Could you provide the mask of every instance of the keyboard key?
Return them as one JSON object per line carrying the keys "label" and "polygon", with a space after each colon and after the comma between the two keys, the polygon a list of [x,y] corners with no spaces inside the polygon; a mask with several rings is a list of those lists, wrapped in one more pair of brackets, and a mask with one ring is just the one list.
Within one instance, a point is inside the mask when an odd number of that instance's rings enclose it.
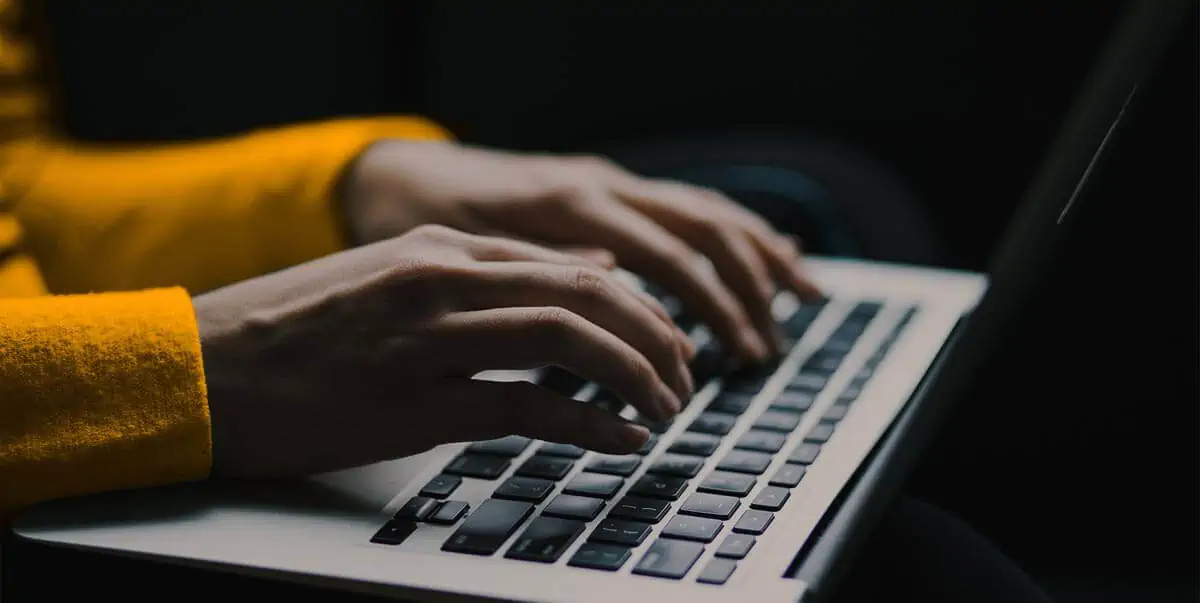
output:
{"label": "keyboard key", "polygon": [[418,527],[416,522],[407,520],[403,521],[392,520],[388,522],[379,530],[374,534],[370,541],[377,544],[394,545],[402,544]]}
{"label": "keyboard key", "polygon": [[715,471],[704,479],[697,489],[700,492],[740,497],[746,496],[755,486],[757,480],[750,475],[720,471]]}
{"label": "keyboard key", "polygon": [[713,378],[719,374],[727,372],[729,361],[728,357],[715,343],[709,343],[699,348],[695,356],[689,364],[689,368],[692,375],[696,391],[698,391]]}
{"label": "keyboard key", "polygon": [[650,436],[640,449],[634,453],[641,456],[647,456],[657,445],[660,439],[660,434],[651,432]]}
{"label": "keyboard key", "polygon": [[803,416],[792,412],[788,412],[773,410],[767,410],[761,414],[754,424],[754,428],[785,433],[789,433],[796,428]]}
{"label": "keyboard key", "polygon": [[814,393],[798,391],[791,391],[785,390],[774,399],[770,405],[770,408],[775,410],[801,413],[810,409],[816,397]]}
{"label": "keyboard key", "polygon": [[737,559],[742,559],[749,553],[756,543],[756,538],[748,534],[732,533],[725,537],[721,544],[715,553],[716,556]]}
{"label": "keyboard key", "polygon": [[824,389],[828,381],[828,377],[822,373],[802,372],[795,376],[788,385],[786,389],[805,392],[819,392]]}
{"label": "keyboard key", "polygon": [[615,476],[591,473],[581,473],[571,480],[564,489],[564,493],[605,499],[609,499],[623,486],[624,482],[622,478]]}
{"label": "keyboard key", "polygon": [[726,392],[719,395],[716,399],[711,402],[707,408],[708,411],[735,415],[739,415],[745,412],[749,407],[753,398],[753,394],[747,394]]}
{"label": "keyboard key", "polygon": [[729,519],[740,506],[740,502],[738,498],[707,493],[697,493],[690,496],[682,505],[679,512],[685,514],[724,520]]}
{"label": "keyboard key", "polygon": [[751,504],[752,509],[771,511],[780,511],[790,496],[790,492],[788,489],[779,487],[768,487],[760,491]]}
{"label": "keyboard key", "polygon": [[781,328],[786,336],[794,340],[800,339],[805,333],[820,313],[822,305],[805,305],[800,307],[782,323]]}
{"label": "keyboard key", "polygon": [[715,558],[708,562],[696,579],[700,583],[716,585],[722,585],[731,577],[737,566],[735,561],[729,559]]}
{"label": "keyboard key", "polygon": [[742,435],[736,443],[735,448],[739,449],[770,453],[778,452],[786,442],[787,438],[787,434],[755,429],[751,429]]}
{"label": "keyboard key", "polygon": [[721,443],[721,438],[710,434],[686,432],[679,435],[668,449],[668,452],[679,454],[706,457],[713,453]]}
{"label": "keyboard key", "polygon": [[466,520],[442,546],[441,550],[486,556],[495,553],[533,511],[534,506],[530,503],[492,498],[484,501],[479,508],[469,515]]}
{"label": "keyboard key", "polygon": [[433,511],[437,506],[437,501],[431,498],[420,496],[416,496],[411,498],[403,505],[398,509],[393,518],[397,520],[422,521],[426,519]]}
{"label": "keyboard key", "polygon": [[735,425],[737,418],[736,416],[720,413],[704,412],[697,417],[688,428],[688,431],[694,432],[711,434],[721,436],[727,435]]}
{"label": "keyboard key", "polygon": [[633,418],[635,422],[646,427],[652,434],[658,434],[660,435],[667,432],[673,424],[673,420],[670,420],[663,422],[656,421],[640,415]]}
{"label": "keyboard key", "polygon": [[688,486],[688,481],[681,478],[649,474],[639,479],[630,490],[630,494],[673,501],[677,499]]}
{"label": "keyboard key", "polygon": [[559,480],[566,476],[572,468],[574,463],[570,459],[540,455],[535,455],[524,462],[516,471],[516,475],[526,477],[542,478],[552,480]]}
{"label": "keyboard key", "polygon": [[769,482],[770,486],[792,488],[799,484],[803,478],[806,472],[806,467],[789,463],[781,467],[774,475]]}
{"label": "keyboard key", "polygon": [[818,351],[808,358],[802,366],[801,371],[805,372],[830,375],[838,370],[844,358],[844,355],[830,353],[825,351]]}
{"label": "keyboard key", "polygon": [[581,521],[542,516],[534,519],[505,554],[506,558],[549,563],[555,562],[562,554],[583,532],[586,524]]}
{"label": "keyboard key", "polygon": [[702,542],[712,542],[723,527],[723,523],[715,519],[682,515],[677,515],[670,520],[661,533],[663,537],[697,541]]}
{"label": "keyboard key", "polygon": [[733,532],[757,535],[761,535],[773,521],[774,515],[770,512],[750,509],[744,512],[739,519],[733,528]]}
{"label": "keyboard key", "polygon": [[665,518],[671,507],[669,502],[661,500],[631,496],[626,496],[613,506],[608,517],[644,522],[652,524],[656,524]]}
{"label": "keyboard key", "polygon": [[826,409],[826,411],[822,414],[821,419],[822,422],[826,422],[835,423],[841,421],[845,416],[849,406],[835,404]]}
{"label": "keyboard key", "polygon": [[447,501],[440,504],[434,512],[426,519],[430,523],[445,525],[451,525],[455,523],[465,515],[469,509],[469,504],[461,501]]}
{"label": "keyboard key", "polygon": [[643,460],[637,456],[622,456],[596,455],[591,459],[586,468],[585,471],[593,473],[599,473],[627,477],[632,475],[640,465]]}
{"label": "keyboard key", "polygon": [[667,454],[663,454],[647,471],[652,473],[677,477],[690,478],[694,477],[698,474],[704,463],[704,459],[695,457]]}
{"label": "keyboard key", "polygon": [[467,453],[488,454],[509,457],[515,457],[519,455],[528,447],[531,442],[529,438],[518,436],[508,436],[502,438],[472,443],[467,448]]}
{"label": "keyboard key", "polygon": [[603,542],[631,547],[639,546],[651,532],[651,525],[643,522],[606,518],[594,529],[589,537],[589,541],[598,542]]}
{"label": "keyboard key", "polygon": [[568,563],[569,566],[609,571],[615,571],[621,568],[626,561],[632,556],[631,550],[623,546],[591,542],[582,544]]}
{"label": "keyboard key", "polygon": [[821,448],[820,444],[810,443],[802,443],[795,448],[789,457],[787,462],[803,465],[808,465],[813,463],[819,455]]}
{"label": "keyboard key", "polygon": [[672,579],[680,579],[687,574],[704,551],[704,546],[698,543],[666,539],[660,538],[654,542],[632,570],[633,574]]}
{"label": "keyboard key", "polygon": [[573,445],[558,443],[545,443],[538,449],[537,454],[576,459],[580,458],[584,455],[586,451],[579,447]]}
{"label": "keyboard key", "polygon": [[539,381],[539,385],[563,396],[568,397],[572,397],[581,390],[586,383],[586,380],[566,370],[556,367],[549,367],[543,371],[542,377]]}
{"label": "keyboard key", "polygon": [[420,495],[431,498],[442,499],[446,498],[455,491],[462,482],[462,478],[458,476],[445,474],[439,474],[431,479],[420,491]]}
{"label": "keyboard key", "polygon": [[836,425],[825,423],[816,425],[805,437],[804,442],[811,443],[822,444],[827,442],[833,434]]}
{"label": "keyboard key", "polygon": [[605,506],[605,500],[567,494],[560,494],[552,500],[548,506],[542,511],[543,515],[568,519],[576,519],[586,521],[592,521]]}
{"label": "keyboard key", "polygon": [[540,479],[514,476],[502,483],[495,491],[493,496],[497,498],[534,502],[541,502],[554,490],[554,482]]}
{"label": "keyboard key", "polygon": [[491,455],[483,455],[461,454],[442,471],[447,474],[491,480],[497,479],[506,472],[512,461],[508,458]]}
{"label": "keyboard key", "polygon": [[741,450],[733,450],[726,454],[716,468],[720,470],[757,475],[762,474],[772,462],[772,456],[764,453]]}

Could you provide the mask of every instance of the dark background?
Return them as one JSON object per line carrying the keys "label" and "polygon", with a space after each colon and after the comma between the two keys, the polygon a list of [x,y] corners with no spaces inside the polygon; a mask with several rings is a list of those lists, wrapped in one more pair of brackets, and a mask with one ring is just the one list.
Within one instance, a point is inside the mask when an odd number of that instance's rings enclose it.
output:
{"label": "dark background", "polygon": [[[826,137],[854,146],[891,166],[919,196],[949,248],[946,265],[981,270],[1037,160],[1121,3],[1110,0],[939,0],[703,1],[675,2],[556,0],[422,2],[57,0],[47,3],[56,67],[51,73],[65,98],[62,129],[78,139],[102,142],[188,140],[241,132],[259,126],[339,116],[411,111],[433,116],[467,141],[512,148],[586,152],[633,141],[752,131]],[[1079,238],[1054,265],[1048,282],[954,416],[911,489],[966,517],[1039,576],[1065,592],[1125,592],[1148,601],[1147,587],[1171,587],[1195,601],[1198,496],[1197,263],[1196,34],[1193,20],[1153,81],[1079,215]]]}

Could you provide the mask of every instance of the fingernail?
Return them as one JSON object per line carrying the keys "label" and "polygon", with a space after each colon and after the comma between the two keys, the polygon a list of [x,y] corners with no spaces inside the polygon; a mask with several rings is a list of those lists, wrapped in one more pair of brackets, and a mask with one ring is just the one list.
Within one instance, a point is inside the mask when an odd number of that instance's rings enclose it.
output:
{"label": "fingernail", "polygon": [[755,330],[747,329],[741,332],[742,343],[758,361],[766,358],[769,353],[767,345]]}
{"label": "fingernail", "polygon": [[660,420],[666,420],[672,417],[681,410],[682,406],[678,396],[664,387],[662,392],[659,397],[659,402],[658,406],[660,411]]}
{"label": "fingernail", "polygon": [[617,448],[629,450],[636,450],[646,443],[650,436],[650,430],[643,426],[632,422],[624,422],[621,426],[613,430],[612,435],[612,439]]}
{"label": "fingernail", "polygon": [[689,360],[695,357],[696,352],[696,348],[694,343],[685,331],[676,327],[676,335],[682,349]]}

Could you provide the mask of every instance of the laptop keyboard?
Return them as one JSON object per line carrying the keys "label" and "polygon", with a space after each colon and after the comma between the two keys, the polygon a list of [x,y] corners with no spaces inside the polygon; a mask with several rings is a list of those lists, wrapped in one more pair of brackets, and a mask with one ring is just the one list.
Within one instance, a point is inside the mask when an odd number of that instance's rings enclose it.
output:
{"label": "laptop keyboard", "polygon": [[[694,578],[704,584],[723,584],[733,575],[739,562],[752,554],[757,537],[769,531],[774,520],[855,403],[864,385],[918,310],[909,308],[802,438],[792,436],[847,355],[884,306],[878,301],[854,301],[838,326],[787,380],[786,387],[767,404],[751,404],[780,364],[731,371],[716,344],[703,345],[691,364],[697,392],[716,377],[722,377],[721,391],[684,428],[665,435],[674,425],[647,423],[653,436],[636,454],[617,456],[593,453],[571,445],[534,441],[517,435],[469,445],[411,498],[371,540],[379,544],[399,544],[422,523],[458,526],[440,547],[450,553],[491,556],[505,548],[504,558],[549,564],[558,562],[576,541],[585,540],[567,560],[568,566],[614,572],[633,562],[633,574],[676,580],[685,577],[709,546],[716,552]],[[539,383],[560,393],[619,412],[625,407],[614,395],[596,389],[567,371],[550,369]],[[780,323],[790,346],[801,339],[827,305],[804,305]],[[489,498],[473,509],[452,497],[464,479],[496,482]],[[730,434],[740,425],[747,425],[731,447],[712,462]],[[661,525],[655,540],[635,559],[635,550]],[[532,446],[537,449],[521,463],[513,462]]]}

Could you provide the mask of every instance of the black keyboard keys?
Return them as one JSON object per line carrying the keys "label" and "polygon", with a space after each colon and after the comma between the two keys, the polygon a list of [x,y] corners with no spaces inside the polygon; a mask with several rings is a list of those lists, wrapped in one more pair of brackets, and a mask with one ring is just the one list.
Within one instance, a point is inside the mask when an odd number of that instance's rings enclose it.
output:
{"label": "black keyboard keys", "polygon": [[631,550],[627,547],[616,545],[593,542],[589,542],[582,544],[568,563],[569,566],[608,571],[615,571],[621,568],[626,561],[632,556]]}
{"label": "black keyboard keys", "polygon": [[840,404],[835,404],[826,409],[826,411],[822,414],[821,419],[822,422],[836,423],[842,420],[846,415],[848,410],[848,406]]}
{"label": "black keyboard keys", "polygon": [[768,409],[761,414],[754,424],[754,428],[759,429],[784,433],[789,433],[794,430],[801,421],[802,415],[795,413]]}
{"label": "black keyboard keys", "polygon": [[610,512],[609,517],[643,522],[652,524],[656,524],[665,518],[671,507],[670,503],[662,500],[630,496],[626,496],[615,504]]}
{"label": "black keyboard keys", "polygon": [[790,490],[780,487],[768,487],[761,490],[751,503],[751,509],[770,511],[780,511],[790,496]]}
{"label": "black keyboard keys", "polygon": [[805,436],[804,441],[808,443],[822,444],[827,442],[833,434],[836,426],[828,423],[823,423],[816,426]]}
{"label": "black keyboard keys", "polygon": [[726,392],[721,394],[708,405],[707,410],[709,411],[734,415],[739,415],[745,412],[749,407],[753,398],[751,394]]}
{"label": "black keyboard keys", "polygon": [[793,378],[786,388],[789,390],[813,393],[822,391],[828,383],[828,376],[823,373],[801,372]]}
{"label": "black keyboard keys", "polygon": [[750,509],[745,511],[733,527],[733,532],[756,535],[760,535],[765,532],[774,519],[774,515],[770,512]]}
{"label": "black keyboard keys", "polygon": [[723,520],[729,519],[740,506],[740,500],[734,497],[705,493],[696,493],[687,498],[682,505],[679,512],[684,514]]}
{"label": "black keyboard keys", "polygon": [[548,563],[554,563],[562,554],[583,532],[586,524],[581,521],[542,516],[533,520],[506,553],[505,557],[515,559]]}
{"label": "black keyboard keys", "polygon": [[626,456],[596,455],[591,459],[584,471],[595,473],[599,473],[627,477],[632,475],[637,469],[643,460],[637,456]]}
{"label": "black keyboard keys", "polygon": [[630,494],[672,501],[678,499],[689,483],[686,479],[662,475],[648,474],[638,480],[630,490]]}
{"label": "black keyboard keys", "polygon": [[512,462],[509,458],[491,455],[462,454],[454,459],[442,472],[449,474],[491,480],[497,479],[506,472]]}
{"label": "black keyboard keys", "polygon": [[607,499],[611,498],[625,484],[622,477],[585,472],[578,475],[567,484],[563,491],[568,494]]}
{"label": "black keyboard keys", "polygon": [[736,416],[724,414],[725,413],[704,412],[697,417],[688,428],[688,431],[723,436],[728,434],[734,426],[737,420]]}
{"label": "black keyboard keys", "polygon": [[573,445],[558,443],[545,443],[538,449],[537,454],[576,459],[580,458],[584,455],[586,451],[579,447]]}
{"label": "black keyboard keys", "polygon": [[758,475],[762,474],[768,467],[772,460],[772,456],[764,453],[742,450],[732,450],[726,454],[717,467],[719,470]]}
{"label": "black keyboard keys", "polygon": [[770,408],[776,410],[798,413],[802,413],[810,409],[817,396],[812,392],[792,391],[785,390],[772,401]]}
{"label": "black keyboard keys", "polygon": [[696,579],[698,583],[717,585],[721,585],[728,581],[736,569],[737,565],[735,561],[729,559],[719,558],[715,558],[710,560],[701,572]]}
{"label": "black keyboard keys", "polygon": [[431,479],[420,491],[421,496],[440,499],[446,498],[454,492],[462,482],[462,478],[456,475],[440,474]]}
{"label": "black keyboard keys", "polygon": [[552,500],[548,506],[542,511],[542,515],[571,519],[590,521],[594,519],[605,506],[605,501],[601,499],[565,494],[560,494]]}
{"label": "black keyboard keys", "polygon": [[437,501],[431,498],[420,496],[416,496],[411,498],[402,506],[397,511],[393,518],[397,520],[422,521],[430,515],[437,506]]}
{"label": "black keyboard keys", "polygon": [[798,465],[789,463],[782,466],[774,475],[768,483],[772,486],[790,488],[797,486],[801,481],[806,473],[806,467],[802,465]]}
{"label": "black keyboard keys", "polygon": [[756,429],[751,429],[742,435],[736,443],[734,448],[746,450],[769,453],[774,453],[779,451],[783,447],[789,434]]}
{"label": "black keyboard keys", "polygon": [[467,453],[488,454],[509,457],[515,457],[519,455],[528,447],[531,442],[529,438],[518,436],[508,436],[502,438],[472,443],[467,448]]}
{"label": "black keyboard keys", "polygon": [[668,449],[668,452],[679,454],[706,457],[712,454],[722,442],[720,437],[709,434],[690,432],[686,432],[679,435]]}
{"label": "black keyboard keys", "polygon": [[697,541],[702,542],[712,542],[723,527],[723,523],[718,520],[708,518],[682,515],[675,515],[667,524],[661,533],[663,537]]}
{"label": "black keyboard keys", "polygon": [[502,483],[495,491],[493,496],[497,498],[535,502],[540,502],[546,498],[554,488],[554,482],[542,479],[514,476]]}
{"label": "black keyboard keys", "polygon": [[569,473],[573,466],[573,461],[566,458],[543,455],[535,455],[524,462],[515,472],[518,476],[557,480],[561,479]]}
{"label": "black keyboard keys", "polygon": [[731,533],[725,537],[715,553],[716,556],[734,559],[742,559],[747,555],[756,543],[756,539],[753,535],[737,533]]}
{"label": "black keyboard keys", "polygon": [[749,475],[720,471],[715,471],[704,479],[697,489],[701,492],[739,497],[745,497],[756,485],[756,477]]}
{"label": "black keyboard keys", "polygon": [[427,519],[429,523],[445,525],[451,525],[455,523],[465,515],[469,509],[469,504],[461,501],[447,501],[440,504],[437,508]]}
{"label": "black keyboard keys", "polygon": [[636,574],[671,579],[680,579],[687,574],[704,551],[704,547],[701,543],[660,538],[652,544],[632,571]]}
{"label": "black keyboard keys", "polygon": [[463,523],[442,546],[444,551],[481,555],[493,555],[525,520],[532,513],[534,506],[530,503],[492,498],[485,501]]}
{"label": "black keyboard keys", "polygon": [[689,478],[695,477],[703,466],[705,459],[696,457],[667,454],[663,454],[648,470],[649,473],[668,475],[676,477]]}
{"label": "black keyboard keys", "polygon": [[803,465],[808,465],[813,463],[819,455],[821,448],[820,444],[810,443],[800,443],[793,451],[789,457],[787,462]]}
{"label": "black keyboard keys", "polygon": [[377,544],[394,545],[402,544],[406,538],[412,534],[418,527],[417,522],[405,520],[401,521],[393,520],[390,521],[374,534],[370,541]]}
{"label": "black keyboard keys", "polygon": [[610,518],[606,518],[593,530],[589,537],[589,541],[602,542],[630,547],[639,546],[651,532],[651,525],[647,523]]}

